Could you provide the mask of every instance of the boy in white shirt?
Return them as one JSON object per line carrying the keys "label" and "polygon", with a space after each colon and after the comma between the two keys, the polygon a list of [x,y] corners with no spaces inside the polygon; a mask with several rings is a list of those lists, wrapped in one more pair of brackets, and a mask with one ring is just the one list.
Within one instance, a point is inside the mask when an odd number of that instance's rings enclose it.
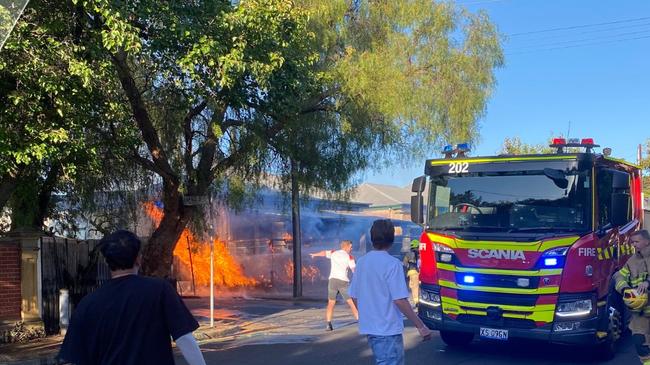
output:
{"label": "boy in white shirt", "polygon": [[326,313],[327,331],[332,331],[333,327],[331,322],[333,314],[334,307],[336,303],[337,294],[340,294],[350,307],[354,316],[358,321],[358,312],[354,303],[348,294],[349,284],[348,269],[354,273],[355,267],[354,257],[350,254],[352,250],[352,242],[348,240],[341,241],[340,250],[325,250],[309,255],[313,258],[318,256],[325,257],[331,260],[331,268],[328,283],[328,303]]}
{"label": "boy in white shirt", "polygon": [[404,365],[404,348],[402,335],[404,327],[401,313],[414,323],[423,340],[430,340],[432,332],[414,312],[408,300],[409,293],[403,275],[402,263],[387,252],[393,243],[394,237],[394,226],[390,220],[378,220],[373,223],[371,230],[371,238],[374,249],[359,259],[354,277],[350,286],[350,295],[359,308],[359,333],[366,335],[377,364],[386,365]]}

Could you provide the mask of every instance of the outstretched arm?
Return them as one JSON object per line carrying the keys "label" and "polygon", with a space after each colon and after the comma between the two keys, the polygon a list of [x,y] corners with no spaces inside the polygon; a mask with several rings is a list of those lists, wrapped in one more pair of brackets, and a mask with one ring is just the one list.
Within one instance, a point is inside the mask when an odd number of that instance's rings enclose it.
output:
{"label": "outstretched arm", "polygon": [[187,334],[182,336],[175,341],[177,346],[180,350],[187,363],[190,365],[206,365],[206,363],[198,345],[192,333],[191,332]]}
{"label": "outstretched arm", "polygon": [[311,253],[309,254],[312,258],[315,257],[325,257],[327,253],[327,251],[325,250],[315,253]]}
{"label": "outstretched arm", "polygon": [[422,321],[415,313],[412,308],[410,304],[406,298],[402,298],[393,301],[400,311],[415,325],[418,330],[420,335],[424,341],[430,340],[432,336],[432,332]]}

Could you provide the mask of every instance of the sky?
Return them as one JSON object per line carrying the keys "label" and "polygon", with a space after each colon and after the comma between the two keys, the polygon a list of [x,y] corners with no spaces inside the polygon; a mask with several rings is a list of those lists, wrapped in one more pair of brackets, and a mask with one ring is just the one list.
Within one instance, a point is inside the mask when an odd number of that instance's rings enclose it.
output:
{"label": "sky", "polygon": [[[603,147],[613,148],[612,156],[636,162],[637,144],[644,144],[650,137],[650,0],[460,0],[456,2],[473,12],[485,10],[504,38],[505,65],[496,71],[497,83],[484,117],[479,121],[480,131],[479,142],[472,147],[472,156],[496,155],[506,137],[519,137],[524,143],[535,144],[546,143],[552,135],[561,134],[576,138],[590,137]],[[409,185],[413,178],[423,174],[424,161],[420,161],[411,166],[400,166],[381,171],[370,171],[365,174],[365,182],[403,186]],[[443,157],[438,151],[431,151],[430,159]]]}

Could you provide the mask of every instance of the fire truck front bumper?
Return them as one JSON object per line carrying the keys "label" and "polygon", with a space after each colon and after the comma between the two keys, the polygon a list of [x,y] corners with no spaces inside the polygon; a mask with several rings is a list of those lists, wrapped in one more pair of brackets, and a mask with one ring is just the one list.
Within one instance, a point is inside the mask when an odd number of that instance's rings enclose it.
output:
{"label": "fire truck front bumper", "polygon": [[553,343],[571,345],[596,345],[606,340],[607,334],[597,330],[599,323],[599,316],[580,320],[558,321],[540,326],[537,326],[534,322],[509,318],[503,318],[492,320],[485,316],[463,314],[452,317],[442,313],[441,307],[420,303],[418,307],[418,315],[431,330],[473,333],[477,339],[498,340],[525,339],[536,340]]}

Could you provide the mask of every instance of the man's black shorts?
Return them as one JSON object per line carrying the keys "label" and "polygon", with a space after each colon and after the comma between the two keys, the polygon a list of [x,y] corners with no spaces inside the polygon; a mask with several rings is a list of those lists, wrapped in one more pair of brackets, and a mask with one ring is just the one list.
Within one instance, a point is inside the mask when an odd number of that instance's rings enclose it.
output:
{"label": "man's black shorts", "polygon": [[347,301],[350,297],[348,293],[349,286],[349,282],[334,278],[330,278],[328,284],[328,300],[336,300],[337,296],[337,293],[340,293],[343,299]]}

